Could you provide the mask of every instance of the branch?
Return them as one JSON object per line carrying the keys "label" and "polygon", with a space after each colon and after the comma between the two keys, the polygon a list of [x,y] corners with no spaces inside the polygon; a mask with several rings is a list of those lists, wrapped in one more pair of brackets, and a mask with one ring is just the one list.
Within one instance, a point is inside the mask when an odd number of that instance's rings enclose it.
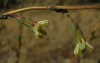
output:
{"label": "branch", "polygon": [[89,42],[94,36],[94,34],[97,30],[100,25],[100,21],[99,21],[91,33],[92,34],[88,37],[87,41]]}
{"label": "branch", "polygon": [[37,7],[29,7],[16,10],[4,13],[2,15],[14,14],[26,11],[35,10],[49,10],[53,7],[57,9],[61,9],[70,10],[76,10],[89,9],[100,9],[100,6],[40,6],[42,7],[39,6]]}

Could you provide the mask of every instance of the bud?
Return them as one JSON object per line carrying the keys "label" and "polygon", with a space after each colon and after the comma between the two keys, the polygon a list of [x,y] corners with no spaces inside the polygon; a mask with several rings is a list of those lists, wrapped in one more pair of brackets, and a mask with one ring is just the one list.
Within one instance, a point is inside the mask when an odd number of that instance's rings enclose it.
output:
{"label": "bud", "polygon": [[85,41],[85,39],[81,30],[78,24],[78,22],[74,20],[70,15],[69,17],[71,20],[71,24],[73,32],[74,31],[76,38],[77,42],[76,46],[74,50],[74,54],[76,55],[80,53],[83,55],[86,51],[86,49],[87,49],[92,52],[93,51],[93,47],[89,42]]}
{"label": "bud", "polygon": [[15,16],[16,20],[21,23],[25,25],[31,29],[34,33],[37,38],[43,38],[43,36],[47,34],[45,30],[42,29],[42,26],[48,25],[48,20],[45,20],[37,22],[31,22],[23,18],[22,18]]}
{"label": "bud", "polygon": [[42,29],[42,26],[48,25],[48,20],[43,20],[45,21],[40,21],[36,23],[35,24],[31,29],[32,30],[35,32],[35,36],[39,38],[44,38],[42,37],[48,33],[46,31]]}

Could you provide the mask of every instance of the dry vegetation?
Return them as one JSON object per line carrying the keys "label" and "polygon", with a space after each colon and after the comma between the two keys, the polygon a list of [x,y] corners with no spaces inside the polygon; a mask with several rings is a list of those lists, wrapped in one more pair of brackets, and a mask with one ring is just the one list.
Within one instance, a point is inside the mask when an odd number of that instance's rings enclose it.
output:
{"label": "dry vegetation", "polygon": [[[76,43],[75,37],[73,31],[72,31],[69,23],[70,23],[69,19],[64,16],[64,15],[57,13],[54,12],[50,13],[46,11],[28,11],[23,13],[24,16],[30,18],[35,21],[39,21],[47,19],[51,23],[46,27],[43,28],[47,31],[48,34],[42,39],[39,39],[35,37],[33,32],[27,27],[25,26],[21,26],[23,27],[22,32],[20,29],[20,25],[22,25],[18,22],[14,20],[16,19],[10,18],[6,20],[0,20],[0,40],[1,44],[0,53],[0,63],[15,63],[17,59],[16,56],[16,52],[18,49],[19,36],[20,32],[21,32],[22,36],[21,40],[22,44],[20,52],[20,56],[19,63],[69,63],[71,59],[72,59],[74,55],[73,56],[73,52],[75,45],[75,41]],[[98,22],[99,20],[100,22],[100,11],[98,10],[72,10],[74,11],[69,10],[70,15],[76,20],[78,21],[81,28],[83,32],[85,37],[87,38]],[[77,5],[78,0],[75,2],[71,0],[68,1],[68,3],[68,4],[66,3],[67,1],[61,0],[56,1],[52,0],[43,0],[45,1],[39,0],[34,0],[32,1],[26,0],[25,5],[25,7],[32,6],[38,6],[43,5],[41,6],[49,5]],[[100,38],[93,40],[92,43],[95,49],[92,53],[89,52],[85,58],[79,63],[97,63],[100,58],[100,47],[99,49],[100,43]],[[96,32],[96,35],[100,35],[100,26],[99,28]],[[16,9],[12,7],[11,9],[7,9],[6,11],[12,10]],[[15,8],[21,8],[20,4]],[[88,4],[82,3],[86,5]],[[89,1],[85,2],[88,3],[88,2]]]}

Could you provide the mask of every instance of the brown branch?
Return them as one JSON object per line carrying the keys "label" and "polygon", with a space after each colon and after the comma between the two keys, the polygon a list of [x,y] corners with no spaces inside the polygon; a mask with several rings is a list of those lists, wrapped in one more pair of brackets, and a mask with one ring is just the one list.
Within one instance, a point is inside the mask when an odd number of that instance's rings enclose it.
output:
{"label": "brown branch", "polygon": [[79,58],[79,54],[77,55],[73,58],[73,59],[71,63],[75,63],[78,59]]}
{"label": "brown branch", "polygon": [[94,34],[97,30],[100,25],[100,21],[99,21],[91,33],[91,34],[88,38],[87,40],[88,42],[93,38]]}
{"label": "brown branch", "polygon": [[[47,10],[51,9],[52,6],[38,6],[36,7],[29,7],[16,10],[4,13],[2,14],[5,15],[10,14],[14,14],[26,11],[35,10]],[[54,8],[59,9],[74,10],[78,10],[87,9],[100,9],[100,6],[53,6]]]}

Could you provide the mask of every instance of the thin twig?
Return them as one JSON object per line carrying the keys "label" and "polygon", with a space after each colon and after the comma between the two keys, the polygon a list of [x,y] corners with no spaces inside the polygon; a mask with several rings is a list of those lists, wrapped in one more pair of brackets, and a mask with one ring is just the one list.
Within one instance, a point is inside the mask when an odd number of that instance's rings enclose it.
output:
{"label": "thin twig", "polygon": [[[51,9],[52,6],[36,6],[38,7],[29,7],[16,10],[4,13],[1,15],[14,14],[26,11],[35,10],[47,10]],[[54,7],[57,9],[61,9],[72,10],[76,10],[89,9],[100,9],[100,6],[53,6]]]}
{"label": "thin twig", "polygon": [[[18,41],[18,45],[17,58],[17,62],[15,63],[20,63],[21,54],[22,42],[22,37],[23,29],[23,25],[21,23],[19,26],[19,34],[18,39],[19,37]],[[21,0],[22,2],[20,3],[22,3],[21,7],[24,7],[24,4],[25,0]],[[23,16],[23,12],[19,14],[21,15],[22,16]]]}
{"label": "thin twig", "polygon": [[87,40],[88,42],[93,38],[94,34],[97,30],[100,25],[100,21],[99,21],[91,33],[91,34],[88,38]]}
{"label": "thin twig", "polygon": [[77,55],[73,58],[73,59],[71,63],[75,63],[78,59],[79,58],[79,54]]}

